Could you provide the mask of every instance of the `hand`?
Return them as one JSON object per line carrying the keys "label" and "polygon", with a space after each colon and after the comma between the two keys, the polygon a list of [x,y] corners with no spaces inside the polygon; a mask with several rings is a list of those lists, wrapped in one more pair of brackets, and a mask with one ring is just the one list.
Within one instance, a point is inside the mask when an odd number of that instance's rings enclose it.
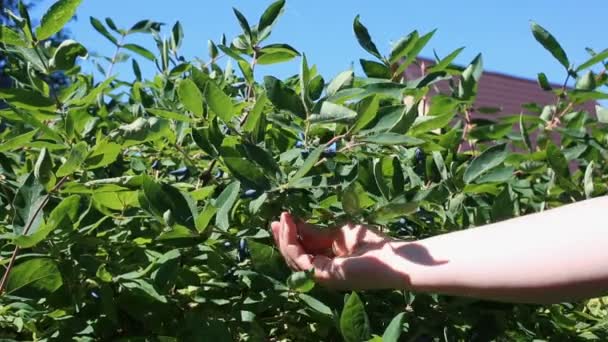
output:
{"label": "hand", "polygon": [[272,222],[271,226],[273,235],[276,243],[287,264],[294,270],[299,271],[314,269],[314,276],[317,281],[326,286],[342,289],[363,289],[404,288],[408,287],[409,279],[406,273],[398,268],[404,265],[398,251],[408,243],[393,240],[368,227],[348,224],[340,228],[328,229],[322,229],[294,218],[290,214],[285,212],[281,216],[280,222]]}

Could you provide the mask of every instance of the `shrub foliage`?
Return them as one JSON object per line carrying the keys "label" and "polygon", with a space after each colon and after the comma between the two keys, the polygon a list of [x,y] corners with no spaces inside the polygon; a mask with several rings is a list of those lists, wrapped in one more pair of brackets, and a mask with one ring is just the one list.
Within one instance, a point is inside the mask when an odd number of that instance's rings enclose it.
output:
{"label": "shrub foliage", "polygon": [[[96,59],[99,73],[84,73],[77,60],[88,55],[85,45],[70,39],[55,47],[45,43],[73,16],[81,0],[58,0],[34,28],[25,10],[11,16],[16,25],[0,28],[0,42],[16,87],[0,91],[9,108],[0,111],[0,249],[3,278],[0,302],[0,337],[7,340],[298,341],[399,341],[578,340],[608,338],[606,300],[599,298],[577,303],[543,306],[506,304],[397,290],[343,293],[316,286],[307,273],[290,274],[273,245],[268,226],[285,209],[328,228],[347,221],[379,225],[388,234],[407,239],[418,239],[544,210],[607,193],[608,111],[598,106],[596,116],[579,109],[584,102],[607,99],[605,73],[607,53],[590,51],[589,61],[575,67],[554,37],[539,25],[531,23],[532,34],[564,67],[565,80],[577,80],[574,88],[551,85],[544,74],[538,74],[539,86],[556,96],[553,105],[523,104],[529,115],[516,114],[474,121],[471,113],[492,111],[474,106],[482,65],[481,54],[463,68],[452,63],[462,49],[436,60],[419,79],[405,79],[404,73],[435,33],[411,32],[387,51],[380,51],[359,16],[352,23],[356,38],[369,57],[360,61],[364,76],[347,69],[332,79],[320,75],[305,55],[286,43],[269,43],[273,26],[285,8],[284,0],[273,2],[256,22],[234,9],[242,33],[232,40],[209,41],[209,57],[188,61],[179,53],[184,34],[179,21],[164,35],[163,24],[145,19],[126,30],[109,19],[90,18],[93,28],[116,47],[114,54]],[[258,67],[298,59],[301,67],[286,79],[257,74]],[[135,34],[148,34],[158,48],[156,52],[130,42]],[[47,81],[57,72],[69,76],[69,85],[57,91]],[[132,62],[133,76],[116,77],[115,64]],[[154,63],[156,75],[143,75],[140,63]],[[449,91],[433,92],[439,81],[449,85]]]}

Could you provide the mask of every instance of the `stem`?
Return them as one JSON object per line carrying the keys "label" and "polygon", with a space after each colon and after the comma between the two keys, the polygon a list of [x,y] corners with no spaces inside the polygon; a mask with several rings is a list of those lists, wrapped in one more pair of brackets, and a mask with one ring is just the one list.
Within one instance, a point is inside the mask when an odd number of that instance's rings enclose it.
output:
{"label": "stem", "polygon": [[119,43],[116,47],[116,49],[111,61],[110,65],[106,74],[106,79],[110,78],[111,74],[112,74],[113,68],[116,63],[116,61],[118,57],[118,55],[123,45],[125,37],[125,35],[121,35],[121,39]]}
{"label": "stem", "polygon": [[[467,107],[464,112],[465,118],[464,117],[465,125],[463,130],[463,134],[461,139],[462,141],[458,149],[458,152],[461,152],[463,148],[463,143],[467,142],[468,134],[472,127],[471,122],[470,111]],[[474,151],[474,147],[473,144],[470,144],[471,147]]]}
{"label": "stem", "polygon": [[[40,213],[49,201],[52,194],[61,187],[68,177],[64,176],[49,192],[45,197],[41,204],[35,209],[34,215],[30,219],[25,228],[22,235],[26,236],[31,228],[36,218]],[[0,282],[0,294],[4,293],[4,289],[8,280],[9,275],[14,265],[17,256],[20,250],[19,246],[15,246],[12,254],[1,281]]]}

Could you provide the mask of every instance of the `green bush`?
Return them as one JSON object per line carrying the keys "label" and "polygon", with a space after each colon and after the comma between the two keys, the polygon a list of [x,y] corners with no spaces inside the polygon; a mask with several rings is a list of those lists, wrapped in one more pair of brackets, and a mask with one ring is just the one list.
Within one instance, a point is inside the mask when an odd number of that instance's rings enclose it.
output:
{"label": "green bush", "polygon": [[[365,76],[347,70],[331,80],[322,77],[304,55],[289,45],[265,43],[285,4],[282,0],[272,3],[254,26],[239,11],[234,11],[243,32],[232,41],[209,42],[208,60],[186,61],[178,52],[184,34],[178,22],[165,40],[158,22],[144,21],[122,30],[111,20],[90,19],[94,28],[117,47],[100,76],[83,73],[76,59],[87,56],[87,47],[70,39],[55,48],[44,43],[72,17],[80,0],[58,0],[34,30],[25,12],[12,16],[19,30],[1,27],[0,41],[9,59],[8,71],[16,87],[0,91],[9,108],[0,111],[0,228],[4,294],[0,298],[0,337],[4,340],[301,341],[377,341],[602,340],[608,338],[606,299],[546,306],[518,305],[395,290],[346,294],[316,286],[304,272],[291,275],[272,243],[268,224],[286,210],[327,227],[347,221],[378,225],[388,234],[414,240],[535,212],[608,193],[608,112],[599,106],[597,116],[575,109],[588,100],[606,99],[607,75],[586,70],[602,64],[608,52],[592,53],[589,61],[575,68],[555,39],[541,27],[532,23],[533,36],[564,66],[565,76],[576,79],[576,88],[553,88],[540,73],[539,85],[555,94],[556,102],[550,106],[525,105],[539,115],[510,115],[495,121],[470,121],[483,61],[479,55],[464,69],[452,64],[460,49],[440,60],[419,79],[404,79],[403,73],[434,34],[413,32],[398,42],[386,56],[379,51],[358,16],[353,22],[356,38],[373,60],[360,60]],[[256,74],[256,65],[280,63],[297,58],[302,62],[298,73],[284,80]],[[133,33],[148,33],[159,48],[156,53],[129,42]],[[134,80],[113,77],[113,65],[132,60]],[[69,76],[70,85],[62,89],[51,89],[48,82],[59,72]],[[151,78],[144,77],[135,58],[154,63],[159,72]],[[450,92],[428,97],[435,84],[449,80]],[[430,109],[425,116],[418,112],[421,101]]]}

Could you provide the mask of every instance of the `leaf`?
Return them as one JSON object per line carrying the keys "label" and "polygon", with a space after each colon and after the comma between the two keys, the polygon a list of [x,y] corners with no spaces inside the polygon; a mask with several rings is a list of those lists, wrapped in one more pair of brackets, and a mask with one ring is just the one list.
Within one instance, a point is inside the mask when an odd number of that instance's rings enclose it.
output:
{"label": "leaf", "polygon": [[223,160],[225,164],[233,175],[246,186],[250,188],[265,190],[270,188],[270,184],[264,173],[260,169],[257,165],[246,159],[237,157],[225,157]]}
{"label": "leaf", "polygon": [[225,122],[229,122],[235,116],[236,112],[231,98],[227,95],[213,82],[208,82],[205,89],[204,95],[210,109],[219,117]]}
{"label": "leaf", "polygon": [[578,72],[586,69],[607,59],[608,59],[608,49],[606,49],[601,52],[594,55],[585,62],[575,69],[576,72]]}
{"label": "leaf", "polygon": [[551,91],[552,89],[552,88],[549,82],[545,73],[538,73],[538,81],[539,85],[543,90],[547,91]]}
{"label": "leaf", "polygon": [[396,71],[393,72],[394,75],[401,75],[407,68],[411,63],[415,61],[419,54],[422,50],[427,44],[434,35],[437,30],[434,30],[418,38],[416,32],[416,39],[411,49],[407,55],[406,59],[400,63]]}
{"label": "leaf", "polygon": [[23,47],[27,47],[28,45],[26,41],[16,32],[8,27],[1,24],[0,29],[0,43],[5,43],[3,44]]}
{"label": "leaf", "polygon": [[587,199],[588,199],[592,198],[594,190],[593,176],[594,162],[590,161],[586,168],[584,176],[583,184],[584,186],[584,192]]}
{"label": "leaf", "polygon": [[22,262],[15,266],[9,276],[6,289],[9,294],[20,294],[33,298],[38,298],[52,293],[59,289],[63,284],[63,280],[59,269],[56,263],[50,259],[46,258],[35,258]]}
{"label": "leaf", "polygon": [[419,37],[418,32],[414,31],[402,38],[392,47],[389,59],[390,63],[393,64],[399,62],[400,59],[409,54],[409,53],[413,48],[415,44]]}
{"label": "leaf", "polygon": [[345,188],[342,194],[342,206],[344,211],[351,216],[355,217],[359,215],[362,209],[368,207],[374,203],[372,199],[368,195],[363,187],[357,182],[352,182],[349,186]]}
{"label": "leaf", "polygon": [[370,329],[370,323],[363,303],[356,292],[352,292],[348,297],[341,314],[339,323],[340,325],[340,330],[346,342],[359,342],[368,340],[371,336]]}
{"label": "leaf", "polygon": [[84,58],[89,55],[87,50],[84,46],[77,42],[73,40],[67,40],[63,41],[55,51],[54,55],[50,62],[51,66],[54,70],[68,70],[72,69],[75,65],[77,56]]}
{"label": "leaf", "polygon": [[552,169],[554,170],[557,176],[568,179],[570,176],[570,174],[567,161],[562,151],[553,143],[549,143],[546,148],[546,153],[547,161]]}
{"label": "leaf", "polygon": [[347,87],[351,86],[354,80],[354,72],[350,69],[339,74],[331,81],[327,87],[327,95],[332,96],[336,94],[340,90]]}
{"label": "leaf", "polygon": [[26,225],[30,224],[30,231],[35,231],[42,222],[43,220],[43,214],[42,210],[38,211],[36,210],[43,205],[45,198],[44,194],[45,192],[44,186],[36,179],[34,173],[30,173],[18,190],[13,200],[13,206],[15,211],[15,215],[13,219],[13,232],[17,235],[23,235]]}
{"label": "leaf", "polygon": [[181,102],[187,110],[200,117],[203,113],[203,97],[200,91],[194,82],[190,79],[184,79],[179,83],[177,92]]}
{"label": "leaf", "polygon": [[307,306],[320,313],[329,316],[333,316],[333,313],[329,307],[317,299],[309,295],[302,293],[301,292],[298,296]]}
{"label": "leaf", "polygon": [[51,157],[47,149],[43,148],[40,153],[34,167],[34,174],[37,180],[44,186],[47,191],[51,189],[56,183],[56,179],[55,175],[53,171],[53,165]]}
{"label": "leaf", "polygon": [[187,115],[161,109],[153,108],[147,108],[146,111],[151,114],[158,117],[169,120],[173,120],[192,123],[194,120],[187,116]]}
{"label": "leaf", "polygon": [[59,0],[54,3],[44,15],[41,20],[40,26],[36,30],[37,40],[46,40],[57,33],[71,20],[82,0]]}
{"label": "leaf", "polygon": [[371,78],[390,79],[391,77],[391,73],[388,67],[384,64],[373,61],[366,60],[364,59],[360,59],[360,63],[363,70],[366,75]]}
{"label": "leaf", "polygon": [[268,98],[277,109],[289,111],[294,114],[302,118],[306,118],[306,110],[299,96],[292,89],[287,87],[283,82],[276,78],[271,76],[264,76],[264,82],[266,91]]}
{"label": "leaf", "polygon": [[119,45],[117,40],[106,28],[101,21],[91,16],[90,18],[90,22],[91,24],[97,32],[101,34],[111,42],[115,45]]}
{"label": "leaf", "polygon": [[297,56],[300,56],[300,53],[292,47],[286,44],[272,44],[263,47],[258,51],[259,55],[257,59],[257,64],[263,65],[267,65],[289,61]]}
{"label": "leaf", "polygon": [[369,33],[367,29],[360,21],[360,17],[361,16],[357,15],[354,20],[353,25],[353,29],[355,33],[357,39],[360,45],[368,52],[374,56],[381,60],[383,59],[374,43],[373,42]]}
{"label": "leaf", "polygon": [[126,34],[141,33],[150,33],[159,32],[163,24],[149,20],[141,20],[134,25],[128,30]]}
{"label": "leaf", "polygon": [[55,106],[55,102],[51,99],[37,92],[24,89],[10,88],[0,88],[0,99],[3,99],[10,104],[18,108],[34,110],[54,110]]}
{"label": "leaf", "polygon": [[22,148],[26,143],[34,140],[34,136],[38,133],[38,130],[36,129],[13,138],[0,143],[0,153],[8,151],[11,151],[15,149]]}
{"label": "leaf", "polygon": [[156,59],[155,54],[150,51],[139,45],[135,44],[124,44],[122,47],[125,49],[129,50],[136,53],[145,58],[151,61],[155,61]]}
{"label": "leaf", "polygon": [[427,70],[427,73],[432,73],[442,71],[451,66],[451,65],[454,60],[464,49],[464,47],[462,47],[455,50],[447,56],[438,62]]}
{"label": "leaf", "polygon": [[249,113],[245,122],[243,126],[243,132],[251,133],[255,131],[262,120],[262,116],[264,115],[264,109],[267,103],[268,103],[268,99],[265,94],[261,94],[258,98],[253,108]]}
{"label": "leaf", "polygon": [[94,146],[84,163],[85,169],[90,170],[99,168],[104,167],[111,164],[115,162],[122,151],[122,146],[118,144],[111,142],[107,140],[101,140]]}
{"label": "leaf", "polygon": [[318,123],[351,122],[357,117],[357,113],[349,108],[328,101],[324,101],[322,105],[321,104],[320,114],[316,114],[310,115],[309,120],[312,123]]}
{"label": "leaf", "polygon": [[83,161],[84,162],[88,155],[88,148],[86,142],[80,142],[73,147],[70,152],[65,163],[57,170],[57,177],[62,177],[70,175],[83,165]]}
{"label": "leaf", "polygon": [[512,199],[510,186],[506,185],[501,192],[497,195],[492,204],[492,218],[494,222],[496,222],[511,218],[514,216],[514,200]]}
{"label": "leaf", "polygon": [[30,248],[36,245],[47,237],[51,232],[60,227],[65,230],[69,230],[73,229],[74,224],[78,218],[78,213],[80,201],[80,196],[76,195],[72,195],[62,200],[53,210],[49,216],[48,221],[35,230],[30,230],[27,236],[22,235],[15,238],[15,243],[21,248]]}
{"label": "leaf", "polygon": [[302,271],[293,273],[287,280],[287,284],[289,287],[291,289],[301,293],[305,293],[309,292],[314,288],[315,284],[313,279],[314,269],[309,271]]}
{"label": "leaf", "polygon": [[214,207],[218,209],[216,215],[216,219],[215,223],[217,227],[225,231],[230,227],[229,218],[229,214],[238,198],[240,190],[240,183],[236,182],[233,182],[226,187],[218,197],[215,201]]}
{"label": "leaf", "polygon": [[373,121],[377,114],[379,109],[380,97],[373,95],[375,96],[370,96],[364,99],[359,103],[357,111],[358,115],[356,121],[351,130],[352,133],[355,133],[362,129],[364,129],[369,123]]}
{"label": "leaf", "polygon": [[285,0],[279,0],[272,3],[264,12],[260,18],[258,26],[258,30],[260,34],[260,36],[264,37],[264,31],[269,30],[273,26],[277,19],[281,14],[283,12],[285,4]]}
{"label": "leaf", "polygon": [[195,230],[194,215],[184,195],[176,188],[170,185],[157,183],[148,177],[144,177],[142,184],[143,195],[147,203],[141,207],[153,213],[160,221],[164,213],[170,210],[176,224]]}
{"label": "leaf", "polygon": [[421,116],[417,117],[408,132],[412,135],[418,135],[437,129],[442,128],[448,125],[455,115],[456,113],[452,112],[446,114],[434,116]]}
{"label": "leaf", "polygon": [[529,152],[533,152],[532,144],[530,138],[528,130],[524,122],[524,117],[523,112],[520,116],[519,123],[520,133],[525,146],[528,150]]}
{"label": "leaf", "polygon": [[403,325],[405,318],[405,313],[403,312],[397,315],[393,318],[384,332],[382,338],[382,342],[398,342],[403,330]]}
{"label": "leaf", "polygon": [[473,160],[464,172],[463,179],[466,184],[469,184],[476,180],[480,176],[486,172],[502,164],[508,155],[508,152],[506,144],[498,144],[487,149]]}
{"label": "leaf", "polygon": [[325,146],[320,146],[311,152],[302,165],[289,181],[289,185],[292,185],[300,179],[304,177],[314,166],[317,162],[325,149]]}
{"label": "leaf", "polygon": [[243,14],[235,8],[233,8],[233,11],[244,33],[251,39],[253,39],[253,38],[250,26],[247,20]]}
{"label": "leaf", "polygon": [[553,35],[552,35],[545,29],[543,27],[532,21],[531,24],[531,28],[534,38],[548,51],[565,67],[563,68],[569,69],[570,63],[567,56],[565,52]]}
{"label": "leaf", "polygon": [[[606,124],[608,124],[608,108],[606,108],[596,105],[596,110],[597,118],[598,122]],[[2,148],[0,145],[0,152]]]}
{"label": "leaf", "polygon": [[394,201],[390,203],[381,207],[374,212],[371,218],[373,222],[381,224],[385,224],[389,223],[393,221],[397,218],[410,214],[416,211],[419,206],[418,202],[412,202]]}

